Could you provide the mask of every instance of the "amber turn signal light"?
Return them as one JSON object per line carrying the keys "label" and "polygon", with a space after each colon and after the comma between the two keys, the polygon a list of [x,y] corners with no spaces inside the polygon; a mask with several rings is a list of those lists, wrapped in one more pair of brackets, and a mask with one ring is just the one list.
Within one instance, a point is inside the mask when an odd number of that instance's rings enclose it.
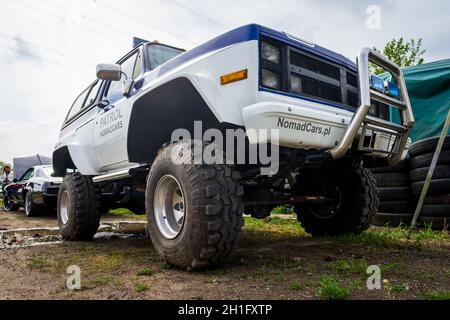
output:
{"label": "amber turn signal light", "polygon": [[243,70],[235,72],[225,75],[221,76],[220,79],[221,85],[225,85],[233,83],[239,81],[244,80],[248,78],[248,70],[246,69],[244,70]]}

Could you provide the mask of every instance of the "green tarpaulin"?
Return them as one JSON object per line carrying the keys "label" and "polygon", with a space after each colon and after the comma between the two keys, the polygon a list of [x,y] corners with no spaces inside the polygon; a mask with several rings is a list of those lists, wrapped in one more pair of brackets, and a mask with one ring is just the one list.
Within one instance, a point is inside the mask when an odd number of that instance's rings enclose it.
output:
{"label": "green tarpaulin", "polygon": [[[450,108],[450,59],[444,60],[403,69],[407,87],[416,122],[411,135],[413,142],[419,140],[440,135],[447,115]],[[392,118],[395,122],[399,122],[399,117],[398,112],[391,111]]]}

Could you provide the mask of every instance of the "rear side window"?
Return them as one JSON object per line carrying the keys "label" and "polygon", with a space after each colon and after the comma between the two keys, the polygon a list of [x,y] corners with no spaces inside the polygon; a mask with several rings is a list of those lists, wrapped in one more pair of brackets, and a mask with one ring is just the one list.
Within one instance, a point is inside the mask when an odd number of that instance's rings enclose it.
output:
{"label": "rear side window", "polygon": [[66,122],[70,120],[81,110],[83,106],[87,95],[88,95],[90,87],[89,88],[82,92],[77,98],[73,104],[67,116],[66,121]]}

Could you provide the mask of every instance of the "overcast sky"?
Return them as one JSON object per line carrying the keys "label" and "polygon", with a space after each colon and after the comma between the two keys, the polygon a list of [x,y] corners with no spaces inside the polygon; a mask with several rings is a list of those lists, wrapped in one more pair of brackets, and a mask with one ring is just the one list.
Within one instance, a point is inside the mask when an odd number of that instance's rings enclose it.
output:
{"label": "overcast sky", "polygon": [[[14,156],[40,153],[46,155],[51,155],[63,120],[73,100],[95,77],[95,65],[102,62],[114,62],[131,49],[132,36],[137,36],[189,49],[213,37],[238,26],[254,22],[291,33],[341,53],[353,60],[360,47],[367,46],[382,48],[386,42],[395,37],[423,38],[427,62],[450,58],[450,0],[382,0],[378,1],[354,0],[270,0],[126,0],[0,0],[0,160],[11,162]],[[367,24],[369,16],[367,9],[375,4],[381,11],[381,29],[368,29]]]}

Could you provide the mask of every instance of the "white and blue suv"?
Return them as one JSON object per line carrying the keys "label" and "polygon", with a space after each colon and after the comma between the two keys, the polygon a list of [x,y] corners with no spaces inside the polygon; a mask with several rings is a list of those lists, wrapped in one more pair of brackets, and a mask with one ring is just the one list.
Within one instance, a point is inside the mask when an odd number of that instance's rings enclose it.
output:
{"label": "white and blue suv", "polygon": [[[97,79],[78,96],[66,117],[53,156],[54,173],[64,178],[58,196],[58,220],[62,235],[69,240],[90,240],[97,231],[102,210],[109,205],[127,206],[131,203],[148,215],[148,233],[156,249],[167,262],[183,268],[196,269],[218,265],[228,257],[238,243],[242,230],[244,213],[260,218],[266,218],[276,205],[292,204],[303,227],[313,235],[332,235],[361,232],[367,228],[377,210],[378,198],[372,174],[364,167],[388,164],[392,166],[405,158],[409,147],[409,136],[414,120],[403,76],[399,67],[371,49],[362,49],[357,58],[357,64],[334,52],[286,33],[251,24],[233,30],[188,51],[157,43],[142,43],[114,64],[102,64],[97,67]],[[370,74],[370,67],[373,63],[383,68],[393,77],[390,82]],[[197,155],[207,154],[216,161],[194,161]],[[401,123],[391,122],[391,113],[397,111],[401,116]]]}

